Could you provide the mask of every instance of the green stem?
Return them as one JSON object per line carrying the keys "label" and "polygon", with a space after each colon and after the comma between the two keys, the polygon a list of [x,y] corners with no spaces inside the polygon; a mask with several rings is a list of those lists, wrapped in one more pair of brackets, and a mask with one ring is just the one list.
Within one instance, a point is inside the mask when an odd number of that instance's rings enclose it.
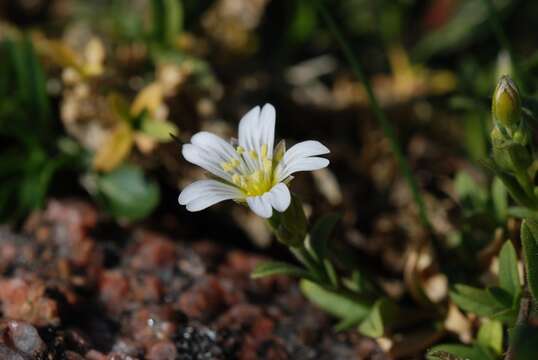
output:
{"label": "green stem", "polygon": [[299,246],[289,246],[289,249],[292,253],[309,271],[312,275],[316,277],[317,281],[325,285],[329,284],[330,282],[325,273],[325,271],[315,259],[311,255],[305,247],[303,245]]}
{"label": "green stem", "polygon": [[412,193],[415,202],[418,208],[420,220],[423,226],[430,230],[432,229],[431,223],[428,216],[423,198],[419,190],[418,184],[412,172],[408,162],[401,149],[394,129],[388,120],[379,103],[374,93],[369,79],[365,76],[361,66],[357,60],[334,20],[327,10],[322,0],[317,1],[319,12],[339,44],[344,55],[358,79],[362,82],[367,93],[372,110],[385,135],[389,140],[391,149],[395,157],[399,167]]}

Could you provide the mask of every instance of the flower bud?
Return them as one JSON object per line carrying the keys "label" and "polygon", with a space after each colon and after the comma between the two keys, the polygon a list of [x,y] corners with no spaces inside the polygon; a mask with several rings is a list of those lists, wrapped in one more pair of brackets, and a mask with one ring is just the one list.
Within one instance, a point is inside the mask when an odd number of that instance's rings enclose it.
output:
{"label": "flower bud", "polygon": [[511,130],[515,128],[519,125],[521,118],[521,102],[518,88],[517,87],[510,77],[505,75],[501,77],[494,92],[492,102],[492,114],[494,119],[498,125]]}

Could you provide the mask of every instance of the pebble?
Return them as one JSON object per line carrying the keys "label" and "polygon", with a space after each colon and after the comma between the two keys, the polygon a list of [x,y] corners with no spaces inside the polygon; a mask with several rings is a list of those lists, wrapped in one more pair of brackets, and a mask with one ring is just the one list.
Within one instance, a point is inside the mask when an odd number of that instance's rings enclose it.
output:
{"label": "pebble", "polygon": [[34,356],[43,351],[46,346],[40,337],[36,328],[29,324],[18,321],[10,320],[7,324],[7,330],[6,334],[10,343],[12,344],[15,349],[25,354]]}
{"label": "pebble", "polygon": [[164,342],[159,342],[153,345],[148,352],[147,357],[148,360],[175,360],[177,356],[177,351],[175,346],[172,342],[168,341],[162,341]]}

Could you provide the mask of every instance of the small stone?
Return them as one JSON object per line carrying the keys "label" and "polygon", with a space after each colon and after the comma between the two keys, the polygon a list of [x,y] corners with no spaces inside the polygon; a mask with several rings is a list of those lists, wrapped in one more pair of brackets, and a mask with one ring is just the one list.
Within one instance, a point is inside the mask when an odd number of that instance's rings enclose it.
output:
{"label": "small stone", "polygon": [[113,352],[134,357],[135,358],[141,358],[143,353],[143,348],[136,342],[128,338],[119,338],[115,343],[112,348]]}
{"label": "small stone", "polygon": [[155,276],[151,275],[146,275],[139,278],[134,279],[131,283],[135,299],[144,302],[159,302],[162,296],[163,292],[163,287],[161,282],[159,278]]}
{"label": "small stone", "polygon": [[127,301],[130,289],[129,281],[122,272],[115,270],[111,270],[109,271],[105,271],[101,276],[99,284],[99,298],[112,313],[119,313],[122,309]]}
{"label": "small stone", "polygon": [[172,342],[168,341],[162,341],[164,342],[159,342],[153,345],[148,352],[147,357],[148,360],[175,360],[177,356],[177,350],[175,346]]}
{"label": "small stone", "polygon": [[218,337],[216,332],[206,327],[200,326],[186,326],[181,328],[176,337],[176,345],[178,352],[178,360],[190,360],[194,359],[201,360],[219,360],[223,359],[224,349],[220,347],[219,343],[217,339]]}
{"label": "small stone", "polygon": [[17,278],[11,279],[0,279],[0,300],[2,304],[2,312],[5,318],[19,319],[37,326],[55,325],[59,323],[57,303],[53,300],[45,296],[45,284],[40,280],[32,278],[27,279]]}
{"label": "small stone", "polygon": [[137,234],[139,238],[134,248],[134,254],[132,255],[131,266],[135,269],[156,271],[154,269],[173,266],[176,260],[176,246],[170,239],[153,233],[144,231]]}
{"label": "small stone", "polygon": [[7,336],[14,348],[28,355],[36,355],[44,350],[45,346],[36,329],[36,328],[29,324],[22,322],[12,320],[7,323]]}
{"label": "small stone", "polygon": [[12,350],[6,346],[0,343],[0,359],[5,360],[25,360],[23,356]]}
{"label": "small stone", "polygon": [[180,296],[179,305],[180,310],[190,317],[197,318],[208,318],[218,310],[223,304],[223,290],[218,280],[215,276],[208,276],[204,277],[192,287]]}
{"label": "small stone", "polygon": [[147,348],[152,345],[155,341],[166,340],[170,339],[176,330],[176,325],[172,322],[173,312],[171,308],[167,306],[153,306],[140,309],[133,314],[130,323],[130,328],[134,339],[139,343],[143,345]]}

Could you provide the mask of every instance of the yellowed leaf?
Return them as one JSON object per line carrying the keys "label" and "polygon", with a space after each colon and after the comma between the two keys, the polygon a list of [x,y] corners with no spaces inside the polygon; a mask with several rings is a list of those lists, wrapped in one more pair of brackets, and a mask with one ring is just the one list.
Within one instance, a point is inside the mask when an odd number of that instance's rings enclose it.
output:
{"label": "yellowed leaf", "polygon": [[148,85],[140,91],[134,100],[131,106],[131,114],[135,116],[141,113],[145,109],[151,113],[157,110],[163,101],[163,93],[162,88],[160,84],[155,82]]}
{"label": "yellowed leaf", "polygon": [[104,145],[95,155],[93,162],[93,166],[95,170],[108,172],[112,170],[122,163],[125,158],[129,155],[133,144],[133,131],[126,122],[120,122],[106,141]]}

